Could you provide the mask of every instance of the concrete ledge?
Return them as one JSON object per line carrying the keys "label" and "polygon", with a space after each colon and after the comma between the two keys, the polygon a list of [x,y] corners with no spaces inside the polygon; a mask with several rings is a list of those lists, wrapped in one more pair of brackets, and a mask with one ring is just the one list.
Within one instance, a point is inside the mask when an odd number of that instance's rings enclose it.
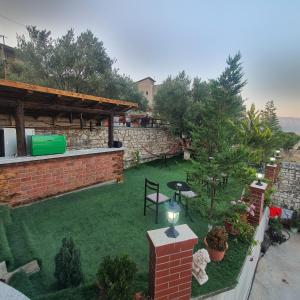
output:
{"label": "concrete ledge", "polygon": [[124,148],[92,148],[90,149],[72,150],[68,151],[63,154],[46,155],[40,156],[36,156],[14,157],[10,157],[0,158],[0,165],[18,163],[23,163],[42,160],[47,160],[52,159],[63,158],[86,155],[101,154],[102,154],[114,152],[124,151]]}

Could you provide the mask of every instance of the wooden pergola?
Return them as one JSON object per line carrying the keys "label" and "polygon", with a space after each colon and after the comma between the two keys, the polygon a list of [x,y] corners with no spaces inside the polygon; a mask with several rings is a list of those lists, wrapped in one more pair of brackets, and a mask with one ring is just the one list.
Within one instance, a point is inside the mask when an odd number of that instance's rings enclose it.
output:
{"label": "wooden pergola", "polygon": [[74,117],[79,117],[82,125],[83,115],[100,121],[107,118],[109,119],[108,126],[108,146],[113,147],[113,134],[114,116],[123,114],[128,110],[139,107],[136,103],[120,100],[111,99],[56,89],[19,82],[4,80],[0,80],[0,114],[4,114],[13,115],[15,119],[17,142],[17,148],[18,156],[22,156],[26,155],[25,125],[24,116],[31,116],[36,118],[40,116],[47,116],[64,115],[69,118],[71,124]]}

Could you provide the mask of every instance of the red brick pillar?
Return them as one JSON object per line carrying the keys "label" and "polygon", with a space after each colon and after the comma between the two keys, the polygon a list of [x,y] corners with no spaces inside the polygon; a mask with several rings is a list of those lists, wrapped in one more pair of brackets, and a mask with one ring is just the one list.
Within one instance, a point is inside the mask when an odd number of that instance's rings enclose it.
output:
{"label": "red brick pillar", "polygon": [[278,170],[278,165],[276,164],[270,165],[272,164],[268,164],[266,165],[265,174],[265,178],[272,181],[272,183],[275,183],[276,182],[279,171]]}
{"label": "red brick pillar", "polygon": [[153,300],[189,300],[191,296],[192,266],[192,258],[194,245],[198,243],[198,238],[186,224],[175,227],[179,234],[178,238],[170,238],[165,235],[166,228],[146,232],[149,243],[150,250],[149,263],[149,293]]}
{"label": "red brick pillar", "polygon": [[255,207],[255,215],[253,216],[249,215],[248,218],[249,223],[255,226],[259,224],[261,219],[263,215],[264,203],[264,194],[268,186],[266,183],[262,182],[261,181],[261,185],[257,185],[257,181],[254,181],[250,186],[250,197],[251,201]]}

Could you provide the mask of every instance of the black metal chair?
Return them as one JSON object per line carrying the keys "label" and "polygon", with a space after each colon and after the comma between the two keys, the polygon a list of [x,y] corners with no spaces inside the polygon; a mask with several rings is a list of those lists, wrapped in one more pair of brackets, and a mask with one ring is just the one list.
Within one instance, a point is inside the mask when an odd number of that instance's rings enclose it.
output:
{"label": "black metal chair", "polygon": [[[145,181],[145,185],[144,204],[144,217],[146,214],[146,209],[148,208],[152,209],[152,206],[155,205],[155,209],[156,215],[155,220],[156,224],[158,223],[158,219],[159,205],[165,203],[166,201],[170,201],[169,197],[159,192],[159,184],[149,180],[146,177]],[[149,194],[148,195],[148,190],[154,191],[153,193]],[[151,203],[147,205],[147,201]]]}
{"label": "black metal chair", "polygon": [[[185,212],[186,218],[189,214],[189,201],[190,199],[198,197],[198,194],[192,190],[188,190],[190,191],[177,191],[175,195],[175,199],[179,198],[180,203],[182,203],[181,198],[181,197],[185,198],[185,206],[184,204],[185,210]],[[187,172],[186,181],[189,186],[193,181],[193,178],[191,173]]]}

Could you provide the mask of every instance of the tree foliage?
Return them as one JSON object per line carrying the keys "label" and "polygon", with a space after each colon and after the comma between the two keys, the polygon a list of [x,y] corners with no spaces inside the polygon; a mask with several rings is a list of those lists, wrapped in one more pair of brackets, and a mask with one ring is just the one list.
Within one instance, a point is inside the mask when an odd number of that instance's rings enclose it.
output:
{"label": "tree foliage", "polygon": [[293,132],[282,132],[280,136],[281,138],[281,145],[284,150],[288,151],[292,149],[300,140],[300,136]]}
{"label": "tree foliage", "polygon": [[211,191],[211,209],[210,214],[212,214],[216,197],[216,192],[223,174],[224,175],[234,175],[235,170],[242,167],[241,165],[242,159],[245,153],[240,141],[237,123],[244,114],[244,106],[242,98],[239,94],[246,81],[243,80],[243,75],[240,63],[240,54],[238,54],[227,60],[227,67],[217,80],[211,80],[208,85],[210,91],[201,99],[199,112],[201,116],[201,122],[194,124],[192,134],[192,146],[194,155],[195,165],[194,177],[198,178],[198,182],[206,182]]}
{"label": "tree foliage", "polygon": [[241,121],[242,129],[243,142],[248,148],[249,157],[249,162],[254,164],[261,165],[268,161],[268,157],[270,157],[273,153],[274,148],[276,148],[278,139],[276,133],[271,130],[267,123],[263,120],[261,112],[257,111],[253,103],[247,113],[246,117]]}
{"label": "tree foliage", "polygon": [[273,101],[271,100],[266,103],[264,110],[262,110],[261,115],[261,119],[263,123],[264,123],[266,127],[270,128],[271,131],[275,133],[281,131],[278,118],[276,112],[276,108]]}
{"label": "tree foliage", "polygon": [[62,241],[62,245],[58,253],[55,257],[55,271],[54,275],[57,280],[58,284],[63,288],[71,287],[75,287],[79,285],[83,280],[83,275],[81,267],[80,256],[80,251],[76,248],[72,238],[69,239],[65,238]]}
{"label": "tree foliage", "polygon": [[40,30],[33,26],[27,26],[29,40],[24,35],[18,36],[17,57],[17,62],[10,66],[10,79],[61,89],[113,98],[133,101],[139,103],[142,109],[146,109],[146,99],[138,90],[133,81],[127,76],[119,74],[117,70],[113,68],[114,61],[108,55],[102,41],[98,40],[89,29],[76,37],[72,29],[62,36],[56,39],[51,38],[51,32],[47,30]]}
{"label": "tree foliage", "polygon": [[127,300],[132,298],[132,294],[131,285],[137,271],[136,264],[126,255],[122,256],[118,256],[112,259],[110,256],[105,256],[100,265],[99,269],[97,273],[97,278],[98,284],[101,290],[104,299],[111,300]]}
{"label": "tree foliage", "polygon": [[165,80],[159,88],[154,98],[154,102],[155,104],[154,109],[157,114],[162,118],[166,120],[170,123],[173,130],[175,134],[181,135],[185,132],[184,120],[184,116],[187,110],[187,107],[190,102],[191,98],[191,92],[190,87],[191,81],[184,71],[181,71],[174,79],[170,76]]}

